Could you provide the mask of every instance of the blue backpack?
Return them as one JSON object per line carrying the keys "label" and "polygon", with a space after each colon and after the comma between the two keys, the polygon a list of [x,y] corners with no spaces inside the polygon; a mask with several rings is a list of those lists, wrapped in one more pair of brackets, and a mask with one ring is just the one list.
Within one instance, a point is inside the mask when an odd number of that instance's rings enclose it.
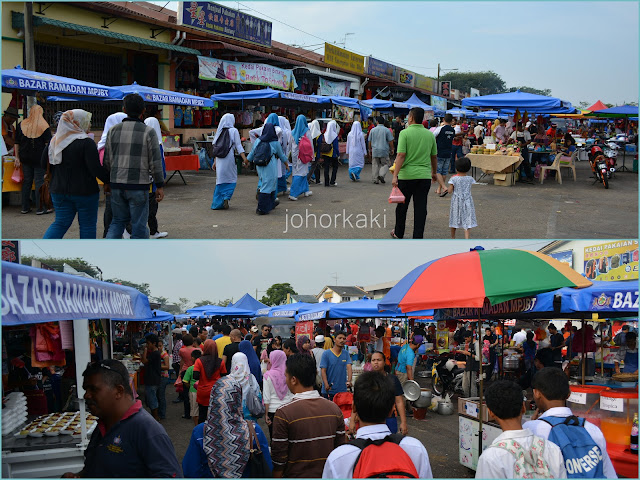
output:
{"label": "blue backpack", "polygon": [[584,427],[585,420],[572,415],[568,417],[549,417],[539,418],[552,426],[548,440],[558,445],[562,452],[568,478],[604,478],[603,465],[603,452]]}
{"label": "blue backpack", "polygon": [[257,166],[267,166],[270,162],[272,158],[272,154],[271,147],[270,143],[260,141],[255,147],[255,152],[252,157],[253,159],[253,163]]}

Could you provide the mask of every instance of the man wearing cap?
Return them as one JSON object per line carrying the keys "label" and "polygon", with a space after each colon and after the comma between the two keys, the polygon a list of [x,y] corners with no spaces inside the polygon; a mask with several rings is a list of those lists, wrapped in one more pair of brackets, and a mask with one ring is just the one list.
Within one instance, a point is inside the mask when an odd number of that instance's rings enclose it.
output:
{"label": "man wearing cap", "polygon": [[481,145],[483,144],[484,136],[484,129],[483,122],[478,122],[478,124],[474,129],[474,134],[476,137],[477,145]]}
{"label": "man wearing cap", "polygon": [[2,118],[2,136],[8,150],[14,149],[15,141],[15,129],[14,125],[19,118],[19,114],[17,109],[13,106],[9,106],[4,112]]}
{"label": "man wearing cap", "polygon": [[319,390],[322,385],[322,378],[320,365],[321,363],[322,356],[325,351],[324,347],[325,341],[325,336],[320,334],[315,336],[315,347],[311,350],[315,360],[317,372],[316,381],[316,389]]}
{"label": "man wearing cap", "polygon": [[79,472],[66,472],[62,478],[102,477],[107,478],[125,477],[136,478],[172,478],[182,477],[182,470],[176,456],[173,444],[162,426],[143,408],[140,400],[134,400],[126,367],[119,361],[110,359],[89,364],[83,375],[84,398],[89,411],[98,417],[98,424],[92,435],[88,446],[84,453],[84,468]]}

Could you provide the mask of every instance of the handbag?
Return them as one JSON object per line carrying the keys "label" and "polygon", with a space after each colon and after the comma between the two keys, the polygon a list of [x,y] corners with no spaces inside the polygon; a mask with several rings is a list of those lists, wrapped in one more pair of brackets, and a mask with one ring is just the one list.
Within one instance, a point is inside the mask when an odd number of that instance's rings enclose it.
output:
{"label": "handbag", "polygon": [[265,413],[265,408],[263,403],[256,393],[254,388],[250,388],[249,392],[246,399],[246,405],[249,411],[253,417],[257,418],[261,418]]}
{"label": "handbag", "polygon": [[179,376],[175,382],[174,385],[175,389],[177,393],[182,393],[184,390],[184,388],[182,380],[180,376]]}
{"label": "handbag", "polygon": [[22,183],[24,178],[22,169],[21,165],[17,167],[14,167],[14,170],[11,176],[11,180],[15,182],[16,183]]}
{"label": "handbag", "polygon": [[[254,429],[253,422],[248,421],[246,422],[250,432],[249,441],[249,450],[250,454],[247,466],[250,470],[250,478],[272,478],[272,471],[268,464],[263,452],[262,452],[260,444]],[[254,441],[256,447],[254,449]]]}
{"label": "handbag", "polygon": [[405,203],[405,197],[401,191],[398,187],[394,186],[389,197],[389,203]]}
{"label": "handbag", "polygon": [[40,209],[49,211],[53,209],[53,204],[50,193],[49,188],[50,181],[51,179],[50,164],[51,163],[47,162],[47,169],[44,177],[44,181],[38,190],[38,194],[40,199]]}

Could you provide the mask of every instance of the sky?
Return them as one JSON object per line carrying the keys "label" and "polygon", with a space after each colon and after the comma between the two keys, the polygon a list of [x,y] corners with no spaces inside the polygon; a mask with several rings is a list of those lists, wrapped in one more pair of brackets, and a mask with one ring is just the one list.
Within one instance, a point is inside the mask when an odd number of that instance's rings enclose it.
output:
{"label": "sky", "polygon": [[536,251],[548,244],[545,240],[460,240],[403,241],[401,250],[395,240],[277,240],[167,240],[138,242],[134,241],[30,240],[20,241],[21,254],[35,257],[80,258],[102,270],[104,279],[118,278],[136,283],[149,283],[152,296],[166,297],[175,302],[182,297],[189,298],[192,305],[201,300],[217,301],[232,298],[236,301],[247,292],[260,299],[273,283],[290,283],[298,294],[318,294],[325,285],[364,286],[399,280],[415,268],[433,259],[451,254],[464,252],[479,245],[486,249],[501,248],[518,248]]}
{"label": "sky", "polygon": [[[438,62],[443,70],[456,69],[461,72],[494,70],[509,86],[528,86],[540,89],[550,88],[553,95],[576,105],[582,101],[592,104],[600,99],[605,103],[618,104],[638,100],[639,19],[638,2],[481,2],[364,2],[264,1],[254,2],[218,1],[218,3],[273,22],[272,40],[306,47],[323,55],[324,41],[342,43],[346,40],[346,48],[365,56],[369,55],[436,79]],[[169,2],[167,7],[176,11],[178,2]],[[168,2],[153,2],[164,5]]]}

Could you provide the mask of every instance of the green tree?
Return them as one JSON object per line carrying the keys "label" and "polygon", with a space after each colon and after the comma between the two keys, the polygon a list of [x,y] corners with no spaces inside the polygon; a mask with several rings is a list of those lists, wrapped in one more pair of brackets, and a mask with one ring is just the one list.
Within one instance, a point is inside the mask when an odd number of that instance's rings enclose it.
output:
{"label": "green tree", "polygon": [[297,293],[289,283],[278,283],[274,284],[267,289],[266,294],[260,301],[266,305],[271,306],[283,304],[287,298],[287,294],[296,295]]}
{"label": "green tree", "polygon": [[485,71],[483,72],[448,72],[440,77],[440,81],[452,81],[452,89],[457,89],[463,92],[469,92],[471,87],[479,90],[481,95],[486,95],[506,92],[506,84],[498,74],[492,71]]}
{"label": "green tree", "polygon": [[589,102],[585,101],[580,101],[577,106],[578,109],[581,110],[586,110],[589,106],[593,105]]}
{"label": "green tree", "polygon": [[551,96],[551,89],[538,89],[531,87],[524,86],[521,86],[517,87],[510,87],[507,92],[516,92],[514,91],[519,90],[522,92],[540,95],[547,96]]}
{"label": "green tree", "polygon": [[150,287],[149,283],[141,283],[141,284],[117,278],[107,279],[104,281],[111,283],[118,284],[134,288],[136,289],[145,295],[151,296]]}
{"label": "green tree", "polygon": [[188,298],[184,297],[180,297],[176,303],[179,308],[181,312],[185,312],[189,307],[190,301]]}
{"label": "green tree", "polygon": [[85,273],[94,277],[99,278],[99,271],[93,266],[81,258],[59,258],[53,257],[49,258],[23,255],[21,258],[21,264],[30,266],[32,259],[38,260],[59,272],[63,272],[63,266],[65,263],[72,267],[77,271]]}
{"label": "green tree", "polygon": [[213,301],[209,300],[200,300],[194,304],[192,308],[208,305],[213,305],[214,303]]}
{"label": "green tree", "polygon": [[223,300],[219,300],[214,304],[216,305],[224,307],[226,307],[233,303],[233,299],[232,298],[228,298]]}

